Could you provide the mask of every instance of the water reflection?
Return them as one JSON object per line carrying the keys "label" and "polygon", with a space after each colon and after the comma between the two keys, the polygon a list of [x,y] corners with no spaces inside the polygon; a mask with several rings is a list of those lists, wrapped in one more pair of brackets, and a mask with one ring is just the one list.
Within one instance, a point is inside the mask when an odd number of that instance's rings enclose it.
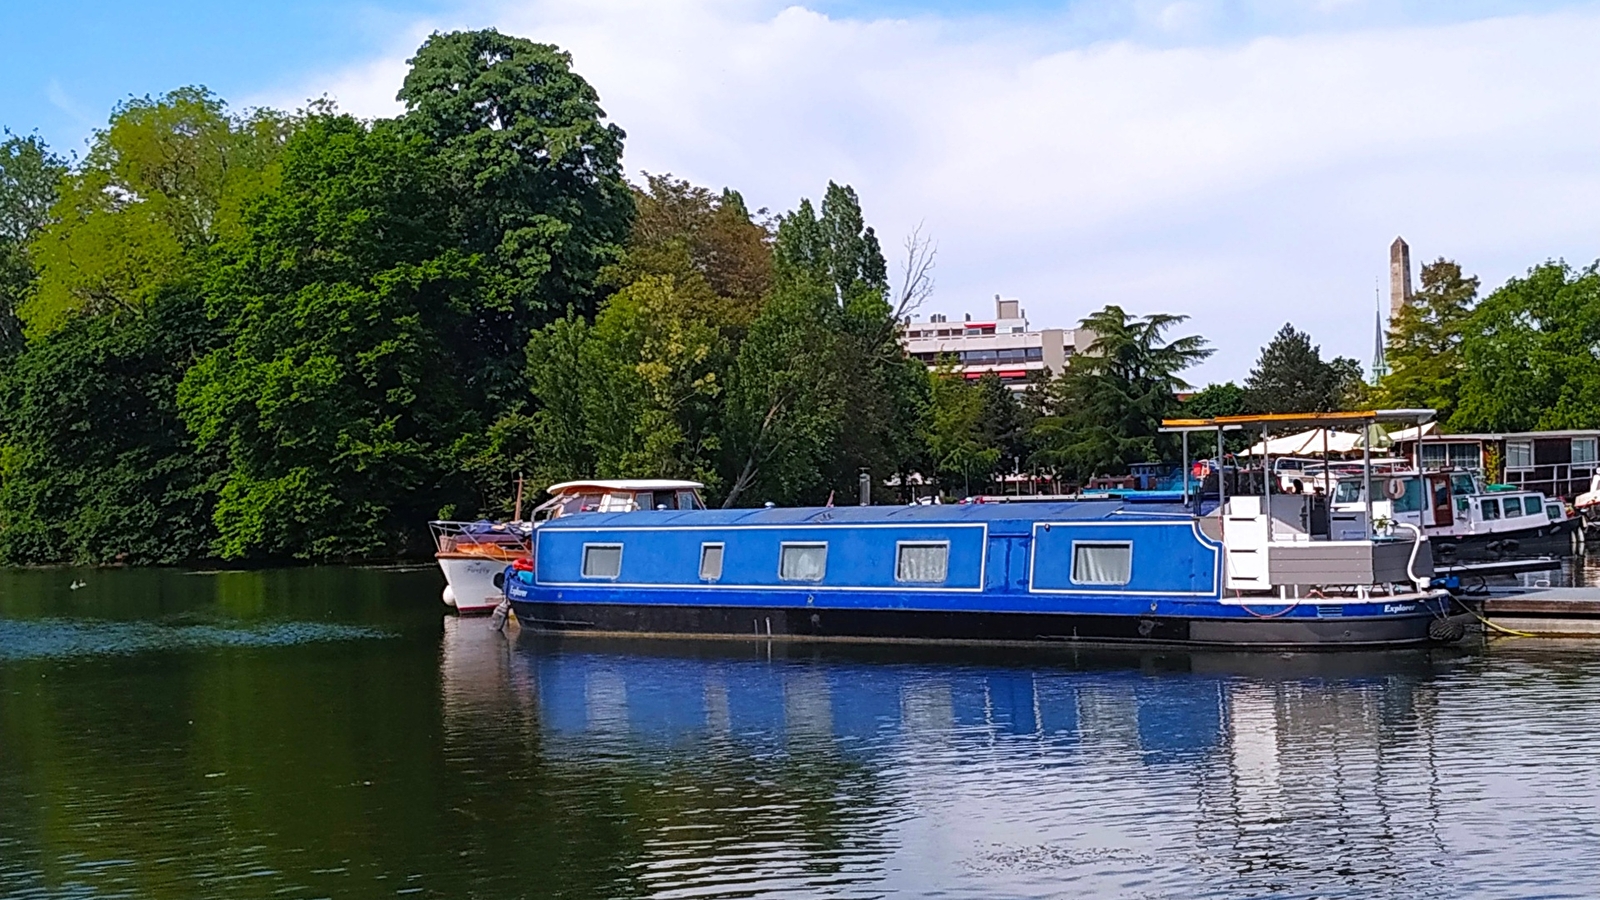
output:
{"label": "water reflection", "polygon": [[86,627],[114,634],[274,634],[279,629],[372,630],[385,638],[148,644],[123,653],[27,653],[0,658],[0,897],[650,897],[1421,897],[1592,896],[1600,892],[1600,767],[1591,724],[1600,719],[1600,650],[1592,643],[1511,642],[1437,653],[1275,655],[574,640],[563,643],[492,631],[487,621],[439,616],[437,572],[395,573],[331,569],[235,576],[90,572],[92,589],[70,590],[71,573],[0,573],[0,633],[83,641]]}
{"label": "water reflection", "polygon": [[[650,810],[630,819],[639,856],[627,864],[632,888],[656,895],[779,896],[798,891],[854,896],[940,891],[949,896],[1058,896],[1064,888],[1105,896],[1233,896],[1303,890],[1435,892],[1438,870],[1451,864],[1438,801],[1446,775],[1434,747],[1440,676],[1462,667],[1461,653],[1267,657],[1246,654],[996,653],[837,648],[776,644],[555,641],[524,634],[493,655],[460,627],[446,633],[445,711],[450,733],[469,734],[489,726],[475,719],[517,708],[540,746],[543,765],[617,789],[644,783]],[[480,690],[450,687],[466,678]],[[501,699],[483,704],[484,687]]]}

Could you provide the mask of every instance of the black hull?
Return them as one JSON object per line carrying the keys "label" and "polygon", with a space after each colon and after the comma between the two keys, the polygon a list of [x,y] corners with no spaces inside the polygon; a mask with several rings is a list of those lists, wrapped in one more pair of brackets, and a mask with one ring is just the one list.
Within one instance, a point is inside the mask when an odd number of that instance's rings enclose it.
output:
{"label": "black hull", "polygon": [[1536,552],[1565,554],[1571,550],[1573,535],[1581,525],[1581,520],[1573,518],[1545,527],[1488,535],[1475,535],[1456,537],[1437,535],[1428,536],[1436,555],[1446,562],[1450,556],[1473,558],[1495,558],[1508,554]]}
{"label": "black hull", "polygon": [[1436,643],[1433,615],[1335,618],[1193,618],[1013,613],[967,613],[879,610],[709,607],[695,606],[512,602],[520,626],[539,632],[609,636],[706,637],[765,640],[894,641],[982,644],[987,643],[1057,644],[1092,643],[1171,645],[1257,649],[1330,649],[1411,646]]}

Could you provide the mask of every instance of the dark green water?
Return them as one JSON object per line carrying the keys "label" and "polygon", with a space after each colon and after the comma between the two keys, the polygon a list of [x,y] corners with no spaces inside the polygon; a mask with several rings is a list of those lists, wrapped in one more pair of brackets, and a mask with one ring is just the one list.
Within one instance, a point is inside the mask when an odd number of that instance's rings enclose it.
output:
{"label": "dark green water", "polygon": [[1462,651],[1320,656],[917,650],[726,643],[552,643],[442,616],[435,571],[320,569],[214,575],[148,571],[0,572],[0,897],[480,897],[1594,897],[1600,889],[1600,646],[1513,642]]}

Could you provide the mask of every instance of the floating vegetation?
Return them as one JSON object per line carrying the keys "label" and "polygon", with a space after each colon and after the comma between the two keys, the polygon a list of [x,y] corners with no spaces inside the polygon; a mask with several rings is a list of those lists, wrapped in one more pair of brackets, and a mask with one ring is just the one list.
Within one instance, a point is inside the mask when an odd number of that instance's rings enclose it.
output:
{"label": "floating vegetation", "polygon": [[134,654],[156,651],[276,647],[322,642],[382,639],[393,635],[371,627],[331,623],[285,622],[259,625],[171,624],[93,620],[36,619],[32,620],[0,620],[0,661]]}

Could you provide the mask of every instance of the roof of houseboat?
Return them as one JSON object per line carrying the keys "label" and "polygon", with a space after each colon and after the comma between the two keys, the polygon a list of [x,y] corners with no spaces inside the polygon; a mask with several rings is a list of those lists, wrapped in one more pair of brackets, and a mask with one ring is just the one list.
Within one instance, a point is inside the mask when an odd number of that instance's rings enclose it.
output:
{"label": "roof of houseboat", "polygon": [[1089,521],[1122,519],[1147,521],[1190,516],[1189,509],[1177,502],[1133,502],[1115,499],[1099,500],[900,506],[860,506],[691,510],[646,510],[613,513],[589,512],[570,514],[547,522],[542,528],[587,528],[613,526],[676,525],[714,526],[737,525],[793,525],[827,523],[850,524],[935,524],[1026,520],[1049,521]]}
{"label": "roof of houseboat", "polygon": [[562,493],[576,492],[586,489],[594,489],[600,491],[645,491],[702,489],[704,485],[699,482],[684,480],[664,479],[589,479],[564,482],[550,486],[546,491],[552,495]]}

